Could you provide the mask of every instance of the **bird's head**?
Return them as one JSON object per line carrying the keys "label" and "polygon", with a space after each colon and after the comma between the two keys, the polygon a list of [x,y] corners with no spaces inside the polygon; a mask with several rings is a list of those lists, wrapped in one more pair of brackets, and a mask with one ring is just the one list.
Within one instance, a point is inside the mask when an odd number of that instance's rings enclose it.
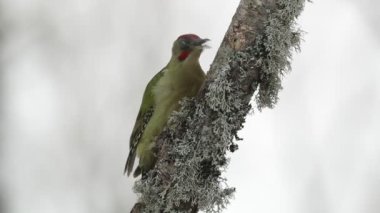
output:
{"label": "bird's head", "polygon": [[186,34],[179,36],[175,41],[173,45],[172,52],[172,58],[173,56],[175,60],[181,61],[181,62],[186,60],[198,60],[201,53],[205,46],[204,44],[208,41],[210,40],[208,39],[203,39],[198,36],[194,34]]}

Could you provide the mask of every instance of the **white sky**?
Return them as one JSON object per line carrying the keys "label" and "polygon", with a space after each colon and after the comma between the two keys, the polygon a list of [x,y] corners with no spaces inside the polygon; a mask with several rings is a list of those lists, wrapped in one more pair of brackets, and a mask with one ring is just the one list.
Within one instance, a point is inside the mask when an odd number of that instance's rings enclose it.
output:
{"label": "white sky", "polygon": [[[211,48],[204,52],[201,59],[204,70],[208,69],[239,1],[215,0],[158,1],[116,0],[79,1],[1,0],[0,5],[0,26],[4,31],[0,61],[3,95],[1,102],[4,116],[0,120],[2,135],[0,163],[0,188],[8,213],[81,213],[128,212],[136,199],[131,190],[133,180],[122,175],[128,148],[129,135],[139,106],[142,93],[147,81],[165,65],[170,55],[171,42],[180,34],[192,32],[211,39]],[[294,55],[293,70],[285,79],[279,102],[275,109],[266,109],[248,117],[245,127],[240,134],[244,139],[239,145],[240,150],[231,155],[231,164],[226,174],[230,185],[238,189],[226,212],[295,213],[335,213],[378,212],[380,197],[380,74],[380,29],[377,3],[368,1],[319,0],[307,6],[299,21],[305,34],[301,53]]]}

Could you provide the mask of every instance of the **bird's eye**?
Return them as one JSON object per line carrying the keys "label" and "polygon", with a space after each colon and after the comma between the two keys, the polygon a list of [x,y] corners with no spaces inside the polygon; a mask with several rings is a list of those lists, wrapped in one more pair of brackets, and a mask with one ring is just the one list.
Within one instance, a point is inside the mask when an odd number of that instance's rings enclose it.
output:
{"label": "bird's eye", "polygon": [[180,44],[180,48],[183,49],[189,49],[189,45],[186,41],[182,40],[178,43]]}

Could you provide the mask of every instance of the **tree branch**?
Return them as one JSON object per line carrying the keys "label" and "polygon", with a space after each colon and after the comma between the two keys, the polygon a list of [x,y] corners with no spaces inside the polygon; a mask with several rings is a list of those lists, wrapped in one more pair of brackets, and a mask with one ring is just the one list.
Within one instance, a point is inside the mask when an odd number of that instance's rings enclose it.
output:
{"label": "tree branch", "polygon": [[265,107],[272,108],[278,99],[278,92],[281,88],[281,79],[284,73],[290,69],[290,62],[293,49],[298,49],[300,38],[300,33],[295,27],[295,20],[303,9],[304,0],[242,0],[236,12],[208,73],[206,82],[196,98],[183,100],[181,111],[173,113],[166,128],[157,139],[157,162],[155,168],[135,184],[135,191],[141,195],[139,200],[132,212],[196,212],[200,210],[208,212],[220,212],[224,209],[235,189],[227,186],[226,179],[221,176],[222,171],[226,168],[228,161],[226,151],[234,151],[238,148],[233,139],[241,140],[236,133],[242,128],[245,121],[245,117],[251,109],[250,102],[254,94],[257,106],[259,110]]}

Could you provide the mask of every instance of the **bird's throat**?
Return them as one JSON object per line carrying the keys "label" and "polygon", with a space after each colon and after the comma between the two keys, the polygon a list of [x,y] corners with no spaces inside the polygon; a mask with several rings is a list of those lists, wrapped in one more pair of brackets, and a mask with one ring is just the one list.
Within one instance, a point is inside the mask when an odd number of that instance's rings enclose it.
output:
{"label": "bird's throat", "polygon": [[184,60],[190,55],[191,51],[187,50],[184,51],[183,50],[179,56],[178,55],[178,60],[183,61]]}

